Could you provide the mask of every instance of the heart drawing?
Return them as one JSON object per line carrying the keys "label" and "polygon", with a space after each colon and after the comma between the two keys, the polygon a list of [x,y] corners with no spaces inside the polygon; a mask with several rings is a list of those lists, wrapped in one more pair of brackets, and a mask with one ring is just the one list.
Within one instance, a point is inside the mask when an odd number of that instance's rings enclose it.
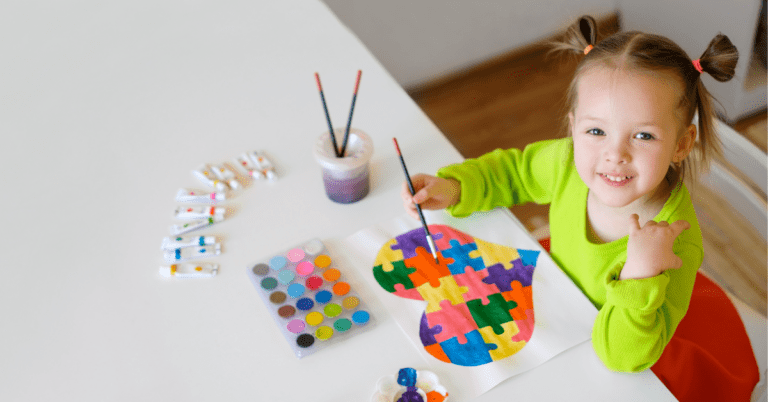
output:
{"label": "heart drawing", "polygon": [[379,251],[373,269],[375,279],[383,289],[399,297],[427,301],[426,311],[422,314],[419,335],[426,351],[439,360],[463,366],[478,366],[506,358],[520,351],[531,338],[534,327],[534,309],[532,295],[532,277],[540,251],[518,249],[483,241],[446,225],[429,225],[438,250],[438,261],[431,255],[423,228],[411,230],[388,241]]}

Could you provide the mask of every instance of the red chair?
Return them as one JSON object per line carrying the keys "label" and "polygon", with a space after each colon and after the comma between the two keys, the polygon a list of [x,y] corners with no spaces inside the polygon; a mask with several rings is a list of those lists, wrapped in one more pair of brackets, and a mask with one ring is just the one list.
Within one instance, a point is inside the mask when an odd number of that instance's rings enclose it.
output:
{"label": "red chair", "polygon": [[[657,363],[650,368],[677,399],[684,402],[689,401],[703,402],[710,401],[749,401],[759,379],[759,371],[751,343],[741,319],[735,307],[723,290],[715,283],[699,272],[696,277],[689,309]],[[538,240],[544,249],[549,251],[549,237]]]}

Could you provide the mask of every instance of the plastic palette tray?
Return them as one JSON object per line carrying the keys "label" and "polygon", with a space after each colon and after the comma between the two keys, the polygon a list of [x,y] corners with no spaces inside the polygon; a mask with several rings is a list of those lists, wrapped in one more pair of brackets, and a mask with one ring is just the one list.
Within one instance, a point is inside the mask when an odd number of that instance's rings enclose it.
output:
{"label": "plastic palette tray", "polygon": [[354,336],[373,326],[374,320],[364,301],[342,277],[342,269],[335,264],[321,240],[314,239],[247,267],[247,273],[258,293],[267,307],[281,332],[298,358],[304,357],[324,348]]}

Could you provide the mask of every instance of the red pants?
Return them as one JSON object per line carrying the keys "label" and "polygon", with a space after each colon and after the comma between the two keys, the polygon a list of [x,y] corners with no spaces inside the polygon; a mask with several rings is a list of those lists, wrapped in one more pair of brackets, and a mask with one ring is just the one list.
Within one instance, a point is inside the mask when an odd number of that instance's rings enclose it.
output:
{"label": "red pants", "polygon": [[[749,401],[754,388],[759,380],[759,373],[752,346],[737,310],[719,286],[700,273],[697,273],[689,309],[660,358],[651,369],[677,399],[683,402],[692,401],[700,402],[711,401]],[[549,238],[540,240],[543,247],[549,252]]]}

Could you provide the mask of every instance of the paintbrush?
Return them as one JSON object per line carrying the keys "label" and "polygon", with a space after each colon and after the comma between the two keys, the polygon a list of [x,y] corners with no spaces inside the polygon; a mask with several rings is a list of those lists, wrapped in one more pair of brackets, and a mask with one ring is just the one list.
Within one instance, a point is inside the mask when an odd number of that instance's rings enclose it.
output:
{"label": "paintbrush", "polygon": [[[436,262],[439,263],[437,255],[437,248],[435,244],[434,240],[430,232],[421,208],[419,204],[415,204],[417,211],[424,229],[429,246],[432,254]],[[401,165],[405,174],[411,195],[415,195],[415,190],[407,169],[406,165],[398,144],[397,140],[393,137],[394,144],[400,159]]]}

